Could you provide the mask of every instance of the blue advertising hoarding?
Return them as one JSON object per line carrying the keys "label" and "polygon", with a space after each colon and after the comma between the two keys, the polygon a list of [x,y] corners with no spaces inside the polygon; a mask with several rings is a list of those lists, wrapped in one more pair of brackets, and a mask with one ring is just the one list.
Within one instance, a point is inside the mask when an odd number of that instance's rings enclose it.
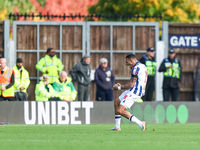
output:
{"label": "blue advertising hoarding", "polygon": [[170,34],[169,37],[169,48],[196,48],[196,49],[200,48],[200,35],[192,35],[176,34]]}

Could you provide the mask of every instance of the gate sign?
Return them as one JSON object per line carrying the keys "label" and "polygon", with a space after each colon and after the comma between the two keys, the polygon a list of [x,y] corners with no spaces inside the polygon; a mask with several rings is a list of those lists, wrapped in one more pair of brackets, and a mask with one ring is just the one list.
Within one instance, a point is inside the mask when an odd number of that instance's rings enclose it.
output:
{"label": "gate sign", "polygon": [[169,37],[169,47],[172,48],[200,48],[200,35],[190,35],[174,34],[170,34]]}

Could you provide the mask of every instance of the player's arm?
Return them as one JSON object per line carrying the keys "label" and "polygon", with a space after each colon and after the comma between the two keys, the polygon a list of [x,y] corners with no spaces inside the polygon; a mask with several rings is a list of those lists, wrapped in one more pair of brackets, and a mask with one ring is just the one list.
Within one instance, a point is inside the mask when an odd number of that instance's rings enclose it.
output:
{"label": "player's arm", "polygon": [[136,74],[135,76],[131,76],[133,77],[131,78],[129,83],[124,85],[119,84],[121,83],[116,84],[113,86],[114,90],[128,89],[133,87],[134,86],[137,79],[137,78]]}
{"label": "player's arm", "polygon": [[133,87],[134,86],[137,79],[137,76],[131,78],[129,83],[124,85],[121,85],[121,89],[128,89]]}

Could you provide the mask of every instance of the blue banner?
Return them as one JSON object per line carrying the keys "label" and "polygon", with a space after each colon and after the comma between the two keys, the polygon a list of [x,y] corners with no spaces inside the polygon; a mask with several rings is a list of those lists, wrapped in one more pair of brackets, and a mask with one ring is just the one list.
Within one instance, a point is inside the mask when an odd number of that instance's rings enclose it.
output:
{"label": "blue banner", "polygon": [[200,35],[191,35],[175,34],[170,34],[169,37],[169,48],[200,48]]}

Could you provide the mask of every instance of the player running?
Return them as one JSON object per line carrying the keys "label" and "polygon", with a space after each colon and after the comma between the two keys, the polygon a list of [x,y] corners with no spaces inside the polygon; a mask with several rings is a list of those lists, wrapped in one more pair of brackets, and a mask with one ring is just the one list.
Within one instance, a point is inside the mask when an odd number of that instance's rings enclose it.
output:
{"label": "player running", "polygon": [[134,54],[130,54],[126,56],[126,65],[131,67],[131,78],[128,84],[122,85],[119,83],[115,84],[113,87],[114,90],[129,89],[125,91],[114,101],[115,115],[115,123],[116,121],[115,127],[110,130],[121,130],[120,126],[121,116],[123,116],[133,122],[138,124],[142,131],[145,131],[146,126],[146,122],[143,121],[143,122],[138,119],[133,115],[130,112],[126,111],[126,109],[131,107],[134,103],[136,101],[142,97],[145,93],[145,89],[148,75],[146,67],[135,58],[137,57]]}

